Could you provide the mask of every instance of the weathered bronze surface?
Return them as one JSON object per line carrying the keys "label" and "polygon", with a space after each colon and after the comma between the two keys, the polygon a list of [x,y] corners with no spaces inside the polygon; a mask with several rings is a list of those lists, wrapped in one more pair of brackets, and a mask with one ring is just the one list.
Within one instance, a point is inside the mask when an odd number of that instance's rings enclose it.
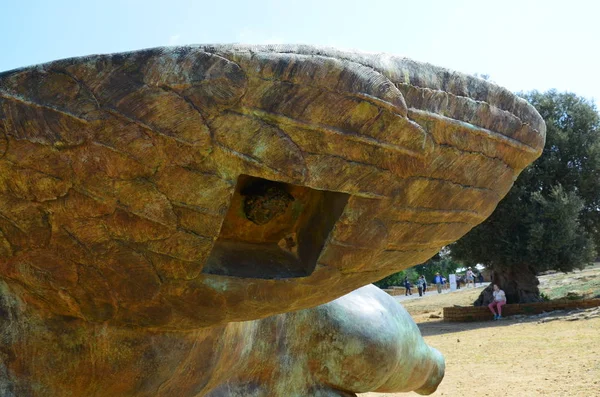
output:
{"label": "weathered bronze surface", "polygon": [[[93,322],[170,329],[186,329],[251,319],[322,304],[381,277],[422,262],[487,218],[519,172],[539,155],[544,142],[545,125],[533,107],[506,90],[479,79],[433,66],[387,55],[356,54],[303,46],[190,46],[68,59],[0,74],[0,274],[30,304],[49,314],[68,316]],[[280,215],[262,225],[247,219],[242,191],[257,180],[279,182],[294,199]]]}
{"label": "weathered bronze surface", "polygon": [[76,58],[0,73],[0,396],[349,396],[366,390],[433,392],[443,375],[443,357],[422,342],[417,328],[398,304],[369,286],[328,304],[324,304],[398,270],[419,264],[484,220],[510,188],[520,171],[542,153],[546,127],[534,108],[508,91],[493,84],[438,67],[388,55],[360,54],[302,46],[191,46]]}
{"label": "weathered bronze surface", "polygon": [[0,397],[73,397],[143,396],[154,397],[314,397],[349,397],[365,391],[417,391],[422,394],[433,393],[443,378],[445,365],[441,353],[425,344],[418,329],[408,313],[391,297],[371,284],[331,302],[317,307],[246,322],[237,322],[185,332],[173,331],[156,332],[148,329],[110,326],[90,323],[80,319],[48,321],[28,311],[25,305],[7,291],[2,282],[0,306],[8,315],[11,326],[0,329],[0,345],[5,365],[0,367]]}

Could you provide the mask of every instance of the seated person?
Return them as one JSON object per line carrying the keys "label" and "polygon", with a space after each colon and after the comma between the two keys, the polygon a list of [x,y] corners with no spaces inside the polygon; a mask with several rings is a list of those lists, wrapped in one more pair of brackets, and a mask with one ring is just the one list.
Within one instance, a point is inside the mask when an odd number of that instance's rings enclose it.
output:
{"label": "seated person", "polygon": [[[494,301],[488,305],[488,307],[494,315],[494,320],[498,320],[502,318],[501,315],[501,307],[506,304],[506,297],[504,291],[499,288],[497,284],[494,284],[493,287],[494,291],[493,293]],[[498,313],[493,309],[496,308],[497,312]]]}

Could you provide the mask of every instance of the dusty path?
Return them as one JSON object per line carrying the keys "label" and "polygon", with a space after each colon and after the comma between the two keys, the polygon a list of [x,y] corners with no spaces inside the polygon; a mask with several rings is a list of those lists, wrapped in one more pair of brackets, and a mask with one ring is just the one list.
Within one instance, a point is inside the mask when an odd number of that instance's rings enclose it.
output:
{"label": "dusty path", "polygon": [[[481,288],[458,291],[450,294],[433,294],[424,299],[408,300],[402,303],[413,316],[427,342],[441,351],[446,356],[446,376],[434,396],[530,396],[559,397],[565,396],[600,397],[600,318],[576,321],[555,321],[543,323],[535,319],[508,319],[497,322],[457,323],[447,323],[430,317],[441,312],[441,307],[455,305],[469,305],[481,291]],[[389,394],[367,393],[360,397],[417,396],[416,393]],[[595,274],[600,278],[600,269]],[[556,279],[565,276],[556,274]]]}
{"label": "dusty path", "polygon": [[476,288],[480,293],[481,289],[482,289],[489,285],[489,283],[484,283],[482,284],[478,283],[476,287],[471,287],[467,288],[463,286],[462,288],[454,291],[452,291],[449,289],[444,289],[440,295],[434,286],[430,289],[421,297],[418,295],[418,291],[414,287],[412,295],[400,295],[394,296],[399,302],[403,303],[408,301],[429,299],[434,296],[458,293],[462,293],[472,291]]}

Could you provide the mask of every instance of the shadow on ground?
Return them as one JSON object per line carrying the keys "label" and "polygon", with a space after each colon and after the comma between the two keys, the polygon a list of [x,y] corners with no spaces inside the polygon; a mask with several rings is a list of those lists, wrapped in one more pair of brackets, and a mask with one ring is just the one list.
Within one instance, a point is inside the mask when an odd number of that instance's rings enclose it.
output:
{"label": "shadow on ground", "polygon": [[579,314],[586,311],[599,310],[597,309],[582,310],[558,311],[529,316],[518,315],[505,318],[497,321],[461,322],[430,321],[417,324],[423,336],[430,336],[455,333],[460,332],[486,328],[495,328],[508,326],[517,324],[545,322],[552,320],[563,321],[586,320],[580,317],[575,318],[574,313]]}

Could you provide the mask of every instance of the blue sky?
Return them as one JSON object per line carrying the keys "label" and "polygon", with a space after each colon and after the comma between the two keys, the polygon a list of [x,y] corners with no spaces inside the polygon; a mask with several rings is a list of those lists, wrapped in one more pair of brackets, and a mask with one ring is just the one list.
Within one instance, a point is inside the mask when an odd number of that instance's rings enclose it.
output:
{"label": "blue sky", "polygon": [[600,20],[600,2],[589,0],[554,1],[416,0],[372,0],[368,1],[336,0],[239,1],[133,0],[74,1],[60,0],[0,0],[0,71],[72,56],[124,51],[157,46],[208,43],[303,43],[374,52],[387,52],[469,73],[489,74],[492,80],[514,91],[555,88],[561,91],[571,91],[600,103]]}

